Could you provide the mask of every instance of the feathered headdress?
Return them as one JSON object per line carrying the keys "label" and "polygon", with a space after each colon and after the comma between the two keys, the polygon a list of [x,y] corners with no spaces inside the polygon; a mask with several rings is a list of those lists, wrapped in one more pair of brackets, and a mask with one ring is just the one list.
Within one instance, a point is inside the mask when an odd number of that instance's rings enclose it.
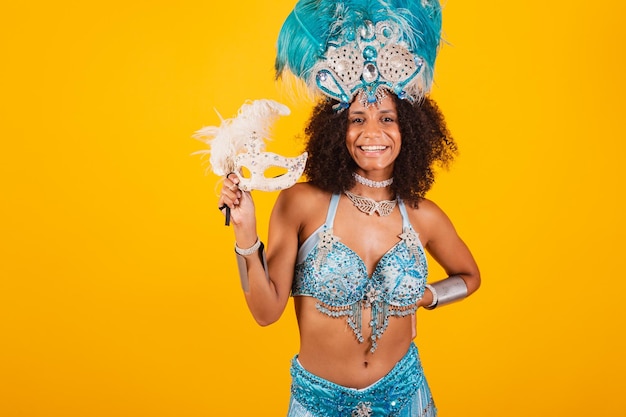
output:
{"label": "feathered headdress", "polygon": [[339,101],[338,110],[346,108],[358,92],[365,103],[373,103],[382,99],[389,90],[402,99],[419,100],[430,90],[435,62],[441,35],[441,9],[438,0],[345,0],[341,1],[319,0],[300,0],[283,24],[277,43],[276,72],[279,77],[287,70],[304,81],[311,90],[320,92]]}

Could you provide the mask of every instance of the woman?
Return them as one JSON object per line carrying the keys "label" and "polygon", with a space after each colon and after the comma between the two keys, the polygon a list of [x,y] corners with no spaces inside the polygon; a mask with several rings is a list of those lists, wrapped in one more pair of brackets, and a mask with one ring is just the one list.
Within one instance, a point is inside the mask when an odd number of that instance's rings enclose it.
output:
{"label": "woman", "polygon": [[[300,366],[309,373],[337,385],[359,390],[370,386],[383,378],[408,354],[415,334],[414,307],[432,305],[432,290],[424,288],[426,272],[418,269],[407,276],[375,271],[381,262],[393,262],[385,257],[402,241],[404,219],[419,236],[419,242],[441,265],[449,276],[461,277],[467,287],[467,294],[474,292],[480,284],[479,272],[470,252],[455,231],[449,219],[434,203],[419,196],[432,184],[432,163],[448,162],[455,148],[447,133],[439,112],[429,98],[415,106],[390,94],[378,104],[367,106],[355,99],[346,112],[337,114],[332,109],[332,103],[322,103],[316,110],[309,127],[307,183],[300,183],[280,193],[270,220],[267,260],[268,279],[258,251],[245,256],[249,284],[245,296],[254,318],[262,325],[272,324],[282,315],[293,287],[295,308],[300,330],[301,349],[294,366]],[[333,194],[345,190],[352,194],[340,194],[332,224],[333,244],[347,260],[351,251],[362,260],[366,273],[349,277],[354,287],[345,297],[361,296],[363,281],[376,274],[395,283],[414,285],[416,291],[400,290],[390,293],[392,301],[399,301],[398,311],[380,319],[388,321],[386,329],[376,332],[383,324],[371,327],[373,302],[359,300],[362,322],[355,325],[360,331],[346,331],[346,320],[332,315],[333,307],[339,315],[340,309],[315,297],[316,293],[324,297],[345,287],[345,283],[322,283],[322,290],[313,288],[315,284],[301,282],[311,277],[303,270],[306,260],[296,261],[312,253],[298,253],[326,222]],[[253,247],[258,242],[252,197],[237,189],[238,177],[232,174],[224,181],[219,203],[230,206],[236,241],[239,248]],[[370,198],[377,202],[401,198],[388,215],[366,214],[356,206],[347,195]],[[425,381],[414,393],[428,394],[428,400],[419,402],[422,409],[435,409]],[[419,249],[413,263],[424,265],[425,261]],[[410,398],[401,398],[408,407],[414,406]],[[303,407],[294,398],[291,409]],[[331,271],[332,280],[343,280]],[[404,207],[407,216],[405,220],[399,205]],[[335,138],[328,138],[332,131],[336,131]],[[351,271],[355,265],[348,265],[346,270]]]}
{"label": "woman", "polygon": [[[293,72],[302,78],[313,77],[324,94],[331,98],[317,104],[307,128],[309,158],[305,172],[308,180],[280,192],[270,219],[267,256],[257,234],[255,210],[251,195],[238,189],[238,174],[227,175],[219,199],[220,210],[229,206],[245,297],[251,313],[260,325],[268,325],[278,320],[292,294],[300,333],[300,351],[292,362],[292,396],[288,416],[436,416],[436,410],[415,348],[415,312],[418,307],[434,308],[469,295],[480,286],[480,276],[475,261],[444,212],[423,196],[434,182],[433,165],[448,165],[457,149],[434,102],[423,95],[430,84],[432,60],[424,46],[405,44],[397,29],[397,9],[360,10],[355,14],[343,2],[331,11],[343,24],[358,15],[356,38],[352,26],[334,27],[319,36],[330,41],[313,68]],[[306,21],[318,21],[320,1],[299,2],[282,29],[291,21],[298,29],[284,42],[279,41],[279,73],[281,48],[293,46],[298,35],[316,46],[315,27],[304,27]],[[352,48],[365,57],[365,61],[354,60],[351,65],[363,65],[363,75],[354,81],[333,55],[353,57],[346,48]],[[432,285],[426,284],[427,268],[424,250],[428,251],[450,276]],[[391,61],[400,54],[415,54],[417,58],[404,61],[407,70],[400,76],[387,73],[382,58]],[[421,12],[433,17],[434,3],[423,0],[411,16]],[[286,62],[292,71],[298,65]]]}

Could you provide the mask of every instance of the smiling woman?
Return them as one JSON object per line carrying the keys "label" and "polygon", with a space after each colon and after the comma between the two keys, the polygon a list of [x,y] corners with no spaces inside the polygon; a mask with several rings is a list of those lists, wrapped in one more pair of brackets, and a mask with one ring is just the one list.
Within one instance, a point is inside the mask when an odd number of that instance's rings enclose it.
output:
{"label": "smiling woman", "polygon": [[[417,202],[434,184],[436,167],[447,168],[457,154],[457,147],[446,126],[444,118],[436,104],[431,98],[427,97],[418,103],[412,103],[390,95],[384,102],[388,112],[394,107],[393,113],[396,120],[391,123],[389,112],[377,121],[382,128],[375,134],[380,136],[394,126],[400,131],[392,171],[382,176],[394,177],[393,189],[409,202]],[[358,115],[382,111],[376,106],[357,108],[358,101],[350,107],[350,112],[358,112],[355,118],[347,117],[342,113],[335,113],[332,103],[322,101],[315,109],[306,130],[309,140],[306,147],[309,157],[305,170],[308,179],[320,187],[336,192],[342,192],[341,184],[346,184],[350,187],[356,184],[353,173],[359,168],[346,146],[352,131],[355,135],[359,131],[355,126],[363,126],[365,117]],[[393,175],[399,171],[402,175]]]}
{"label": "smiling woman", "polygon": [[[238,172],[225,177],[217,206],[231,210],[239,272],[249,310],[258,323],[264,326],[278,321],[292,295],[300,334],[300,348],[291,365],[292,384],[289,417],[366,416],[433,417],[438,414],[414,343],[417,308],[432,309],[464,298],[480,287],[480,275],[475,260],[443,211],[423,196],[433,184],[435,164],[448,165],[457,150],[435,103],[425,96],[430,85],[435,52],[439,41],[440,19],[439,3],[432,1],[413,2],[411,13],[399,6],[405,2],[340,2],[301,0],[287,19],[279,38],[277,72],[291,70],[328,96],[317,105],[306,129],[309,161],[305,171],[308,181],[283,190],[278,197],[270,218],[267,254],[258,236],[255,205]],[[426,252],[430,253],[449,277],[429,285]],[[324,51],[320,51],[317,36],[328,42]]]}
{"label": "smiling woman", "polygon": [[[432,164],[441,161],[449,162],[455,148],[451,138],[421,130],[420,122],[435,117],[427,126],[438,125],[437,132],[445,132],[443,120],[430,100],[416,104],[403,102],[392,94],[369,106],[355,100],[347,111],[336,112],[336,102],[324,102],[319,105],[308,126],[310,163],[307,167],[309,181],[282,191],[277,200],[270,220],[267,258],[257,236],[255,213],[251,195],[236,188],[240,181],[235,174],[225,179],[219,202],[231,208],[240,268],[246,300],[254,318],[262,325],[272,324],[283,314],[289,295],[293,295],[300,333],[300,351],[292,364],[292,398],[289,416],[329,416],[343,408],[367,415],[436,416],[436,409],[422,370],[417,350],[412,341],[415,334],[415,312],[420,307],[434,308],[465,297],[480,286],[480,275],[471,254],[444,213],[432,202],[422,197],[432,182],[411,180],[432,177]],[[428,272],[425,250],[435,258],[450,277],[431,285],[426,284]],[[388,397],[384,394],[389,386],[397,386],[397,396]],[[402,159],[407,169],[399,170]],[[411,164],[410,155],[418,155]],[[403,137],[402,131],[413,133]],[[345,332],[346,324],[353,332]]]}
{"label": "smiling woman", "polygon": [[346,146],[351,157],[358,166],[356,172],[366,175],[366,177],[378,180],[386,180],[393,176],[393,163],[400,152],[402,141],[397,116],[395,103],[389,96],[378,102],[378,106],[365,106],[358,100],[353,101],[348,110],[348,127],[346,135]]}

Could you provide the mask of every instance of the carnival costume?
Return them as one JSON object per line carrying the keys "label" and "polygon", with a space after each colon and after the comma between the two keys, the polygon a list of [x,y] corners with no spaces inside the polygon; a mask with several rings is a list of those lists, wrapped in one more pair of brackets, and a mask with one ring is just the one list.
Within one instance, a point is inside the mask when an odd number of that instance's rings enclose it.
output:
{"label": "carnival costume", "polygon": [[316,307],[320,312],[331,317],[344,317],[360,343],[365,342],[362,330],[362,310],[370,307],[372,312],[370,346],[372,354],[376,351],[378,341],[386,330],[390,316],[403,317],[416,313],[417,303],[423,296],[428,271],[426,257],[418,236],[410,224],[404,203],[400,200],[398,204],[402,217],[402,230],[397,233],[401,240],[383,255],[370,278],[364,262],[354,251],[342,243],[338,237],[333,234],[333,225],[340,195],[333,194],[325,223],[305,241],[299,249],[292,288],[292,296],[311,296],[318,300]]}
{"label": "carnival costume", "polygon": [[344,387],[318,377],[305,370],[300,364],[296,356],[292,361],[291,371],[292,379],[292,394],[289,406],[288,417],[366,417],[370,416],[413,417],[435,417],[437,412],[428,385],[425,380],[417,348],[412,343],[407,353],[394,367],[388,374],[370,386],[362,389],[357,389]]}
{"label": "carnival costume", "polygon": [[[363,261],[355,252],[341,242],[332,232],[340,195],[335,193],[331,199],[325,223],[302,244],[298,253],[292,291],[292,296],[311,296],[318,300],[316,307],[320,312],[331,317],[344,317],[360,343],[364,342],[361,325],[363,308],[370,308],[372,312],[370,346],[370,351],[375,353],[378,340],[387,328],[389,317],[404,317],[415,313],[418,301],[423,297],[428,270],[426,258],[418,235],[410,224],[404,203],[399,199],[398,204],[402,218],[402,232],[398,235],[401,240],[382,256],[370,278]],[[288,417],[381,416],[436,416],[436,410],[428,385],[424,376],[417,349],[413,343],[407,353],[386,376],[365,389],[356,389],[340,386],[310,373],[301,366],[296,356],[292,361],[292,394]]]}

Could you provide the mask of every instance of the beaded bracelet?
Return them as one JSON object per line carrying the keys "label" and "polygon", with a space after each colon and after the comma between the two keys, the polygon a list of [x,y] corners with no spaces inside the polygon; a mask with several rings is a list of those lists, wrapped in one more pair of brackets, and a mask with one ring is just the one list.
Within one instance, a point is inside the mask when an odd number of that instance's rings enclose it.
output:
{"label": "beaded bracelet", "polygon": [[235,245],[235,251],[238,255],[247,256],[252,254],[258,251],[259,247],[261,246],[261,242],[259,238],[257,236],[257,239],[255,243],[249,248],[245,249],[239,248],[236,242]]}

